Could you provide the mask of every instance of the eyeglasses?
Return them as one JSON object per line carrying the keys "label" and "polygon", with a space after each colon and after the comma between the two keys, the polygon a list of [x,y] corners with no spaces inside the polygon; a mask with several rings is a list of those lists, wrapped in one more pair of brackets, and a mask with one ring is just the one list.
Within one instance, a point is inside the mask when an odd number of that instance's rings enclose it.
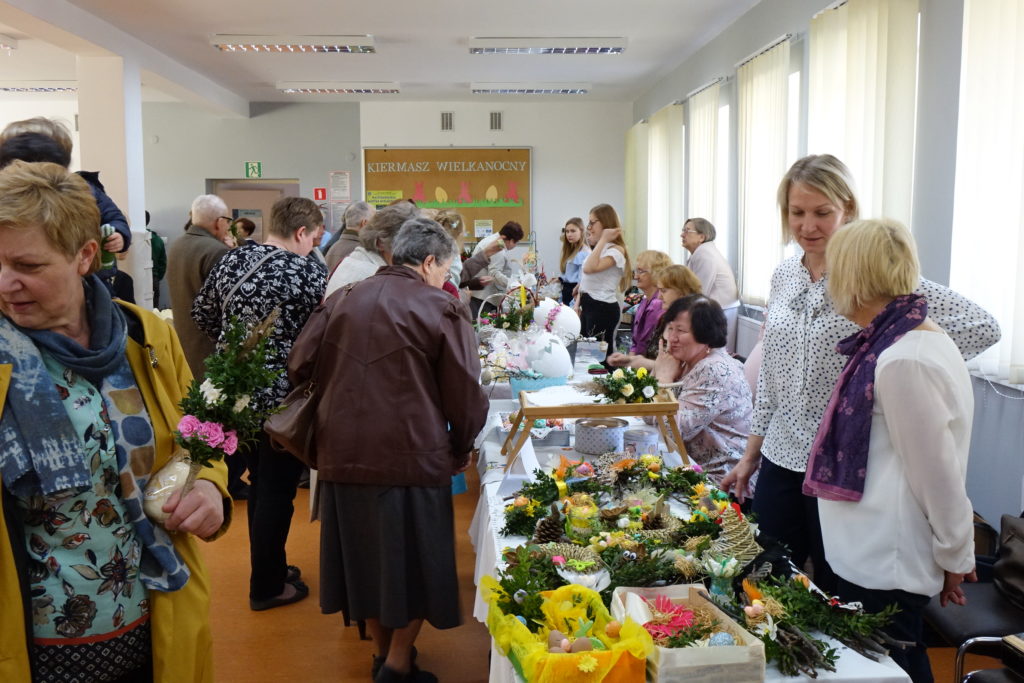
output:
{"label": "eyeglasses", "polygon": [[588,227],[590,227],[597,223],[601,221],[594,219],[596,220],[590,220],[587,224]]}
{"label": "eyeglasses", "polygon": [[226,216],[220,216],[220,218],[228,221],[229,223],[233,221],[234,219],[230,217]]}
{"label": "eyeglasses", "polygon": [[699,234],[699,231],[694,229],[689,228],[685,228],[682,232],[685,234],[689,233],[690,234]]}
{"label": "eyeglasses", "polygon": [[633,272],[637,275],[643,275],[648,274],[651,272],[648,270],[639,268],[635,268]]}

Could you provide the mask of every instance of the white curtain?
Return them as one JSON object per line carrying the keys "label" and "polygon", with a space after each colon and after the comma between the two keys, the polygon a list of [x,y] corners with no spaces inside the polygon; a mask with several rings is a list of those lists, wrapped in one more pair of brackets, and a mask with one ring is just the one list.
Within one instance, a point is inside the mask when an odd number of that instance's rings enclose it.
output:
{"label": "white curtain", "polygon": [[788,39],[737,68],[738,100],[738,145],[740,268],[740,289],[743,302],[764,305],[769,295],[771,273],[782,257],[782,235],[776,199],[777,186],[786,170],[786,143],[790,45]]}
{"label": "white curtain", "polygon": [[722,219],[716,213],[717,200],[718,154],[719,84],[716,83],[687,99],[688,115],[688,123],[687,130],[689,171],[687,200],[687,217],[704,217],[718,228]]}
{"label": "white curtain", "polygon": [[911,219],[917,62],[918,0],[851,0],[839,7],[823,11],[811,20],[809,36],[808,154],[831,153],[848,165],[856,181],[861,217],[892,217],[910,226]]}
{"label": "white curtain", "polygon": [[1024,384],[1024,4],[1019,0],[967,0],[965,7],[950,276],[951,287],[982,305],[999,319],[1003,335],[1000,343],[979,357],[981,370],[1011,384]]}
{"label": "white curtain", "polygon": [[626,134],[625,205],[619,215],[624,229],[623,238],[632,257],[646,247],[647,239],[647,195],[648,173],[648,125],[645,120],[634,125]]}
{"label": "white curtain", "polygon": [[649,153],[648,161],[647,228],[647,237],[644,248],[655,249],[668,253],[676,263],[682,261],[682,249],[679,234],[682,228],[684,195],[683,160],[683,114],[681,105],[673,104],[661,109],[650,118],[648,143]]}

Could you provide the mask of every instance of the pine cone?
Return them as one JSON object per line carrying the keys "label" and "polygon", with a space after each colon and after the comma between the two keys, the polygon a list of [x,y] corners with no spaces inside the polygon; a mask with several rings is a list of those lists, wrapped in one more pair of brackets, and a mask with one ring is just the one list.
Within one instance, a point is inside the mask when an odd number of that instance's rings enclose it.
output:
{"label": "pine cone", "polygon": [[564,537],[564,531],[563,524],[558,508],[557,503],[552,503],[550,514],[537,522],[531,543],[535,544],[552,543],[557,543],[562,541]]}

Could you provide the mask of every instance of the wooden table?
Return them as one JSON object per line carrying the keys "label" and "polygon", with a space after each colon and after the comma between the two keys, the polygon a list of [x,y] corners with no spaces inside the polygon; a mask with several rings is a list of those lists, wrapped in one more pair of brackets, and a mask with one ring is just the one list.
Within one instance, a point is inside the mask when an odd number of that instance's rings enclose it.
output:
{"label": "wooden table", "polygon": [[529,392],[521,391],[519,395],[520,408],[511,419],[511,427],[500,452],[507,456],[505,470],[507,471],[530,435],[530,429],[535,419],[565,418],[652,417],[656,424],[669,450],[678,452],[686,466],[690,464],[676,418],[679,408],[678,402],[669,392],[662,390],[656,397],[657,401],[646,403],[624,404],[590,403],[553,406],[540,406],[529,403]]}

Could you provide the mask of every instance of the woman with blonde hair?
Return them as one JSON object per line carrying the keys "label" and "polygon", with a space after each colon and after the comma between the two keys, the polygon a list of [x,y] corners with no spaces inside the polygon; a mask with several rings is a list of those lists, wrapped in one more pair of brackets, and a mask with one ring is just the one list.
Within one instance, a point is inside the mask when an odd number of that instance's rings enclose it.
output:
{"label": "woman with blonde hair", "polygon": [[[787,544],[798,567],[811,557],[815,582],[826,591],[834,591],[836,580],[824,556],[817,500],[801,492],[811,446],[830,395],[843,366],[843,357],[835,351],[836,344],[859,329],[836,311],[826,288],[826,246],[844,225],[858,218],[858,206],[849,169],[832,155],[813,155],[799,159],[781,180],[778,195],[783,233],[798,243],[803,252],[783,261],[773,273],[766,315],[762,365],[759,373],[751,431],[743,458],[722,481],[723,490],[732,487],[741,503],[749,494],[748,483],[754,473],[760,471],[753,507],[763,532]],[[919,277],[915,292],[927,297],[932,317],[949,335],[967,360],[999,340],[999,326],[993,317],[971,301],[938,284]]]}
{"label": "woman with blonde hair", "polygon": [[[658,287],[657,276],[672,264],[671,257],[666,253],[655,250],[646,250],[637,256],[637,266],[633,271],[638,287],[644,295],[633,312],[632,343],[628,353],[614,353],[609,356],[608,363],[613,366],[646,367],[651,370],[652,364],[643,361],[652,361],[657,351],[656,337],[663,313],[668,307],[663,301]],[[653,345],[654,355],[649,355],[648,351]]]}
{"label": "woman with blonde hair", "polygon": [[571,305],[576,295],[576,289],[579,284],[583,262],[590,253],[590,249],[584,238],[583,218],[573,217],[566,222],[561,235],[560,277],[562,284],[562,291],[561,302],[565,305]]}
{"label": "woman with blonde hair", "polygon": [[929,301],[915,292],[919,284],[919,268],[913,236],[901,223],[887,220],[862,220],[837,231],[826,249],[828,292],[836,311],[861,329],[838,343],[838,351],[849,358],[833,391],[810,452],[802,491],[817,498],[826,558],[837,575],[838,593],[848,601],[861,601],[871,613],[895,603],[900,609],[885,630],[893,637],[915,645],[889,653],[916,683],[933,680],[923,641],[923,609],[937,593],[943,606],[950,601],[963,605],[962,581],[974,579],[972,505],[964,489],[974,405],[971,379],[957,346],[929,316]]}
{"label": "woman with blonde hair", "polygon": [[587,227],[588,239],[594,247],[583,263],[580,290],[581,329],[585,336],[595,337],[606,344],[606,355],[614,350],[616,332],[621,316],[620,302],[622,294],[631,284],[631,265],[618,217],[613,207],[608,204],[599,204],[590,211]]}

